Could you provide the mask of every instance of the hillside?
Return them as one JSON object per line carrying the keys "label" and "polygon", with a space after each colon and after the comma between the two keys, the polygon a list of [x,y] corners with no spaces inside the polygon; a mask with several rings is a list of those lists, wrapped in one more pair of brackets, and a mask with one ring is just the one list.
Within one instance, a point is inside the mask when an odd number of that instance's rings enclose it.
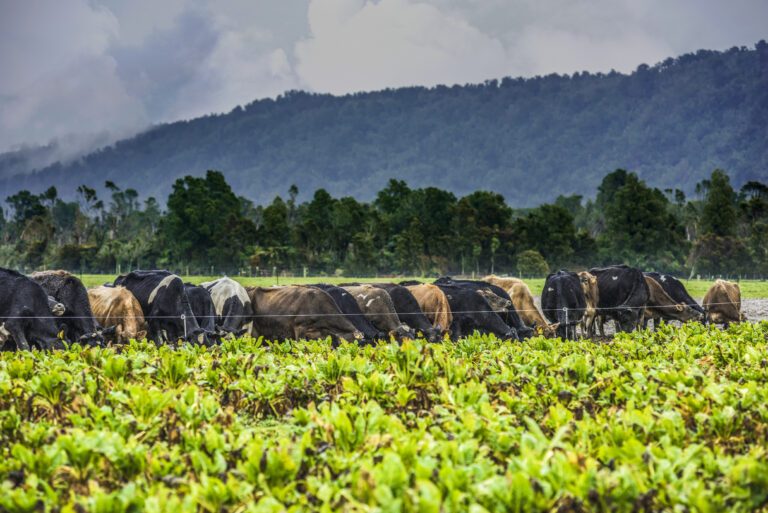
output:
{"label": "hillside", "polygon": [[633,170],[654,186],[691,188],[718,166],[727,170],[737,185],[751,179],[768,179],[768,44],[761,41],[754,49],[736,48],[722,52],[701,50],[651,66],[640,65],[631,75],[613,73],[492,80],[480,85],[427,88],[416,87],[337,97],[293,91],[275,100],[260,100],[228,113],[162,125],[67,164],[56,164],[30,174],[13,176],[0,157],[0,193],[4,197],[24,187],[36,192],[55,184],[63,196],[71,196],[78,185],[101,186],[106,179],[163,200],[175,179],[186,174],[201,174],[207,169],[221,169],[236,192],[259,202],[267,202],[295,182],[304,193],[323,187],[335,195],[351,195],[366,201],[392,177],[405,179],[413,186],[435,185],[462,194],[481,188],[501,192],[514,206],[530,206],[553,199],[558,193],[592,193],[606,172],[619,167]]}

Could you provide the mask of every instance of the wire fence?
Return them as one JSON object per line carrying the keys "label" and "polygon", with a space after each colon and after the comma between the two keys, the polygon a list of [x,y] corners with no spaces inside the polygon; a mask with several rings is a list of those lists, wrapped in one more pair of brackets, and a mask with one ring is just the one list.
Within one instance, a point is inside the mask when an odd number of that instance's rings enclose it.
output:
{"label": "wire fence", "polygon": [[[194,319],[240,318],[244,319],[282,317],[325,317],[365,315],[367,312],[353,313],[344,312],[324,313],[320,312],[314,313],[259,313],[235,315],[194,315]],[[450,310],[454,314],[470,314],[518,312],[553,312],[562,311],[566,313],[573,313],[586,312],[590,308],[566,307],[544,308],[522,309],[516,308],[502,309],[462,310]],[[93,316],[75,316],[67,315],[63,316],[49,315],[29,315],[27,316],[2,316],[1,319],[93,319]],[[176,315],[167,315],[137,316],[127,315],[115,317],[122,319],[175,319],[186,320],[185,313]],[[594,308],[597,313],[603,312],[635,310],[648,310],[649,305],[637,306],[621,306]],[[381,315],[402,316],[437,315],[444,312],[440,311],[423,311],[419,312],[389,312],[377,313]],[[671,305],[651,305],[653,309],[678,309],[681,304]],[[725,305],[734,306],[733,302],[719,302],[717,303],[708,303],[707,307]]]}

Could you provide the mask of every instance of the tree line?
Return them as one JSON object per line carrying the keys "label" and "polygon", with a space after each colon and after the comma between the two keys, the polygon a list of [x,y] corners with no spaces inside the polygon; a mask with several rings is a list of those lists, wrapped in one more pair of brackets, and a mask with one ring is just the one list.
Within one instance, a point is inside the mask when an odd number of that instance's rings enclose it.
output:
{"label": "tree line", "polygon": [[552,202],[533,208],[513,208],[500,193],[480,190],[461,197],[436,187],[413,188],[403,181],[393,179],[368,203],[349,196],[334,197],[322,188],[315,191],[310,201],[298,202],[299,189],[294,185],[267,205],[259,205],[235,193],[220,171],[209,170],[204,177],[187,176],[176,181],[164,209],[153,196],[142,200],[136,190],[107,182],[108,197],[101,198],[93,188],[81,185],[74,201],[64,201],[53,186],[39,195],[24,190],[6,198],[7,208],[0,212],[0,266],[24,269],[61,268],[83,272],[109,273],[137,268],[169,268],[185,273],[271,273],[274,269],[353,276],[393,273],[412,275],[503,272],[531,276],[564,267],[575,269],[618,262],[681,275],[768,275],[768,186],[752,180],[736,191],[727,173],[718,169],[695,186],[695,197],[688,198],[680,189],[659,189],[648,185],[634,173],[619,168],[603,178],[593,198],[560,195]]}

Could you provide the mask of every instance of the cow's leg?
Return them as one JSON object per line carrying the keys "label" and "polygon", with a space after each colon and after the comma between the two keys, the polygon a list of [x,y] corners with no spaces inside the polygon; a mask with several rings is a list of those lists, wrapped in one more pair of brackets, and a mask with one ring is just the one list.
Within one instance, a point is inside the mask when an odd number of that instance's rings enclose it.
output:
{"label": "cow's leg", "polygon": [[30,347],[23,330],[20,326],[14,326],[9,326],[9,331],[11,332],[13,339],[16,343],[17,350],[23,351],[29,351]]}

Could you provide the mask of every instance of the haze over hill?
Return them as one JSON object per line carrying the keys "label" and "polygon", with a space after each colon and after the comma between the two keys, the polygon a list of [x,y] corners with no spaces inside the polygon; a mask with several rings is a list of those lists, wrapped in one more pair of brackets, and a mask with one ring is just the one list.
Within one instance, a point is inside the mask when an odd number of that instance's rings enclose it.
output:
{"label": "haze over hill", "polygon": [[619,167],[631,169],[654,186],[683,188],[688,191],[715,168],[727,169],[737,185],[751,179],[765,180],[768,175],[768,46],[763,40],[752,49],[736,48],[723,52],[702,50],[650,66],[640,65],[634,73],[582,74],[493,80],[477,85],[428,88],[414,87],[342,96],[289,92],[275,100],[260,100],[227,113],[162,125],[69,163],[51,165],[33,173],[17,174],[24,166],[16,159],[0,154],[0,192],[3,197],[20,189],[40,191],[54,184],[62,196],[72,196],[78,185],[101,186],[107,179],[163,201],[176,178],[188,174],[201,175],[208,169],[221,169],[238,194],[265,203],[295,183],[306,193],[322,187],[335,195],[351,195],[367,201],[391,178],[400,178],[415,186],[439,186],[461,195],[481,188],[501,192],[513,206],[531,206],[568,193],[591,194],[606,172]]}

